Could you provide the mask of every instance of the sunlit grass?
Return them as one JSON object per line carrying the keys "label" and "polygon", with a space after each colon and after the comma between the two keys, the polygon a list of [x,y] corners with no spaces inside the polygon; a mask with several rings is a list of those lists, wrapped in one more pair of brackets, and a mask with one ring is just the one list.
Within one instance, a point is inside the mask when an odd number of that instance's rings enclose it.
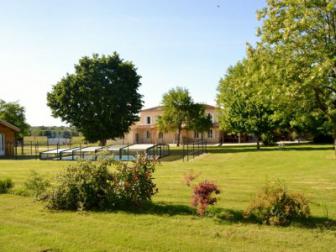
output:
{"label": "sunlit grass", "polygon": [[[187,210],[190,205],[190,189],[183,184],[183,174],[190,169],[202,173],[198,180],[207,179],[216,182],[222,190],[217,208],[241,211],[246,207],[256,191],[268,180],[278,179],[286,183],[289,190],[303,192],[310,201],[313,216],[336,220],[336,161],[329,146],[306,145],[286,147],[283,151],[275,147],[255,151],[255,147],[217,147],[209,148],[209,153],[198,157],[188,162],[183,162],[177,149],[173,155],[164,159],[155,171],[155,180],[160,191],[154,198],[154,202],[161,206],[152,211],[132,213],[122,211],[110,212],[55,212],[46,209],[44,203],[34,201],[32,198],[13,195],[0,195],[0,251],[41,251],[45,250],[56,251],[228,251],[232,250],[257,251],[333,251],[336,245],[336,228],[309,228],[295,225],[284,228],[271,227],[237,221],[221,221],[211,217],[199,218]],[[32,169],[52,180],[61,169],[72,162],[27,160],[0,160],[0,178],[9,177],[13,179],[16,187],[20,189]]]}

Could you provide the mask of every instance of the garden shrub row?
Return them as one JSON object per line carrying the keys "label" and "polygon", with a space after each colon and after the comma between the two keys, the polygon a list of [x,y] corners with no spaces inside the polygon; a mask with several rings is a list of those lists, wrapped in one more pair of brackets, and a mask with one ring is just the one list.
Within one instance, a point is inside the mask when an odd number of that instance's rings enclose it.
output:
{"label": "garden shrub row", "polygon": [[[297,193],[289,193],[284,185],[278,181],[276,182],[269,182],[263,187],[261,191],[257,193],[255,197],[243,213],[243,217],[246,219],[253,220],[258,223],[271,225],[288,226],[292,221],[306,219],[310,217],[309,201],[305,198],[303,194]],[[211,212],[207,212],[208,206],[216,204],[217,200],[216,195],[220,193],[218,186],[214,183],[206,180],[196,184],[191,183],[201,174],[196,174],[191,171],[185,174],[184,179],[185,183],[188,187],[192,187],[192,206],[196,208],[197,213],[201,216],[208,214],[211,215]]]}
{"label": "garden shrub row", "polygon": [[[97,162],[92,162],[82,161],[68,167],[59,174],[56,179],[56,183],[52,185],[43,177],[34,171],[29,178],[24,184],[24,189],[20,194],[33,196],[37,199],[47,201],[47,205],[50,209],[67,210],[103,210],[138,207],[151,200],[152,196],[156,194],[158,190],[153,180],[153,174],[156,165],[156,161],[151,161],[144,155],[140,155],[135,163],[124,163],[116,161],[104,160]],[[284,226],[289,225],[292,221],[300,219],[306,219],[310,217],[309,201],[301,194],[297,193],[289,193],[283,184],[278,182],[274,183],[267,183],[251,202],[243,213],[243,217],[257,222],[263,224]],[[217,202],[216,194],[220,193],[218,186],[214,183],[206,180],[195,184],[191,183],[201,174],[195,174],[191,172],[185,175],[184,179],[187,186],[192,188],[192,206],[196,208],[197,213],[202,217],[206,214],[208,206],[213,205]],[[11,179],[4,179],[0,181],[0,193],[8,193],[14,184]]]}
{"label": "garden shrub row", "polygon": [[81,162],[75,165],[69,167],[57,177],[56,184],[52,188],[48,198],[48,207],[52,209],[73,210],[103,210],[119,208],[135,207],[140,206],[144,203],[151,200],[151,198],[158,190],[154,184],[152,175],[155,169],[155,161],[150,161],[145,155],[141,155],[134,164],[124,163],[114,161],[86,162]]}

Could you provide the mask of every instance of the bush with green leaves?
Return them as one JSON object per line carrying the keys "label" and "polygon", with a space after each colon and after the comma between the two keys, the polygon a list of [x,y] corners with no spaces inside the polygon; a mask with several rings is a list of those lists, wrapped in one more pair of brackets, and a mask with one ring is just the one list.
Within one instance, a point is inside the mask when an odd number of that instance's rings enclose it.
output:
{"label": "bush with green leaves", "polygon": [[101,209],[110,208],[115,200],[116,196],[113,187],[113,183],[114,179],[112,175],[108,170],[108,162],[100,162],[96,164],[92,162],[84,162],[84,161],[68,167],[57,177],[57,183],[52,190],[49,197],[48,207],[53,209],[76,210],[80,210]]}
{"label": "bush with green leaves", "polygon": [[0,180],[0,194],[8,193],[10,189],[14,187],[14,184],[10,178],[8,178]]}
{"label": "bush with green leaves", "polygon": [[126,207],[138,206],[147,201],[150,201],[152,196],[158,191],[153,181],[152,175],[155,167],[155,162],[149,160],[144,156],[139,156],[136,162],[132,165],[125,163],[121,163],[116,161],[104,160],[97,162],[80,162],[65,169],[57,178],[57,182],[50,194],[48,201],[48,206],[53,209],[76,210],[105,210]]}
{"label": "bush with green leaves", "polygon": [[244,217],[254,219],[258,222],[263,224],[285,226],[290,224],[293,220],[304,219],[308,218],[310,215],[309,201],[300,193],[289,193],[286,189],[284,185],[280,183],[268,183],[262,189],[258,194],[257,192],[255,199],[251,203],[249,207],[244,211]]}
{"label": "bush with green leaves", "polygon": [[50,186],[50,182],[45,178],[41,175],[36,172],[37,171],[31,171],[30,177],[25,181],[24,186],[24,192],[29,195],[33,195],[35,198],[39,199],[43,199],[47,197],[47,191]]}

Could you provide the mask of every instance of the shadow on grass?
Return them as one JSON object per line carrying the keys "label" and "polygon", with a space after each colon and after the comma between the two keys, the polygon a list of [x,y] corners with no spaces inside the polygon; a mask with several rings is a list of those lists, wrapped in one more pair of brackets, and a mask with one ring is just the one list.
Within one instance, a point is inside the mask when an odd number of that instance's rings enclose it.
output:
{"label": "shadow on grass", "polygon": [[184,205],[177,205],[162,203],[163,202],[157,203],[151,203],[149,202],[141,207],[133,208],[122,208],[119,210],[123,211],[136,214],[143,214],[164,215],[173,216],[178,215],[195,215],[196,213],[194,209],[188,206]]}
{"label": "shadow on grass", "polygon": [[[149,203],[140,208],[132,209],[119,209],[128,213],[139,214],[149,214],[163,216],[165,215],[170,216],[182,215],[189,216],[197,216],[195,209],[185,205],[178,205],[162,203]],[[234,224],[237,223],[256,224],[260,225],[261,223],[254,218],[253,217],[249,218],[244,217],[243,211],[230,209],[210,207],[206,215],[206,218],[211,218],[222,224],[226,223],[230,223]],[[333,220],[326,217],[318,217],[312,216],[307,219],[301,219],[293,220],[290,226],[308,229],[317,229],[336,230],[336,220]]]}
{"label": "shadow on grass", "polygon": [[[120,212],[129,214],[140,215],[148,215],[146,214],[161,216],[188,216],[198,218],[203,218],[198,216],[195,209],[191,207],[186,205],[176,204],[169,204],[162,202],[152,203],[154,202],[149,202],[139,207],[118,207],[117,209],[103,210],[87,210],[82,213],[88,213],[92,212],[99,213],[116,213]],[[214,219],[213,220],[220,224],[248,224],[261,225],[262,223],[258,222],[255,218],[251,217],[247,218],[243,215],[243,211],[223,208],[214,207],[210,207],[207,211],[204,218]],[[312,229],[329,230],[336,231],[336,220],[331,219],[326,217],[320,217],[312,216],[306,219],[301,219],[293,220],[289,226],[307,229]],[[77,212],[74,210],[60,210],[63,212]],[[59,213],[59,210],[54,210],[48,209],[53,213]]]}
{"label": "shadow on grass", "polygon": [[[248,218],[244,217],[243,212],[238,210],[227,209],[219,208],[213,208],[207,215],[214,218],[220,223],[237,223],[258,224],[262,224],[255,219],[256,218],[250,217]],[[336,230],[336,220],[333,220],[326,217],[320,217],[312,216],[306,219],[298,219],[292,220],[290,226],[309,229],[319,229]]]}

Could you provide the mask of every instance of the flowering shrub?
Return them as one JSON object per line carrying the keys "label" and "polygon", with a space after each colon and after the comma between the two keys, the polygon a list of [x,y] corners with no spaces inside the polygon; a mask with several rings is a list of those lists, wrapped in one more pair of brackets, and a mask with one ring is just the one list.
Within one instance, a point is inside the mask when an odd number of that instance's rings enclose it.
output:
{"label": "flowering shrub", "polygon": [[303,218],[307,218],[310,216],[310,212],[309,203],[302,194],[296,193],[288,193],[284,186],[277,184],[268,184],[256,195],[255,199],[251,203],[249,207],[245,210],[244,215],[247,218],[253,218],[257,221],[264,224],[285,226],[290,224],[292,220],[297,219]]}
{"label": "flowering shrub", "polygon": [[204,216],[206,210],[209,205],[213,205],[217,202],[217,198],[213,196],[215,195],[213,194],[217,194],[221,193],[217,186],[213,183],[212,182],[204,181],[193,187],[192,205],[197,208],[197,213],[202,216]]}
{"label": "flowering shrub", "polygon": [[143,202],[151,200],[151,197],[159,191],[154,183],[152,175],[155,169],[156,160],[152,161],[147,158],[146,155],[138,155],[136,162],[132,165],[122,163],[118,163],[117,171],[118,172],[114,173],[115,179],[115,190],[119,199],[119,202],[126,206],[130,204],[137,205],[141,205]]}

